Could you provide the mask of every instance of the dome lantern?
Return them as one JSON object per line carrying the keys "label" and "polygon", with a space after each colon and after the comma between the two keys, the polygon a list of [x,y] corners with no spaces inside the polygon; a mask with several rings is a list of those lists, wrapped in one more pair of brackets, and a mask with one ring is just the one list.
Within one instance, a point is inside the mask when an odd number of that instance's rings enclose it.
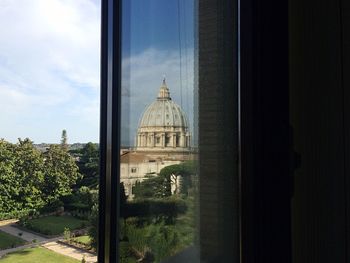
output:
{"label": "dome lantern", "polygon": [[168,88],[166,84],[166,80],[167,79],[163,78],[163,81],[158,94],[158,98],[156,99],[161,100],[171,100],[170,95],[169,89]]}

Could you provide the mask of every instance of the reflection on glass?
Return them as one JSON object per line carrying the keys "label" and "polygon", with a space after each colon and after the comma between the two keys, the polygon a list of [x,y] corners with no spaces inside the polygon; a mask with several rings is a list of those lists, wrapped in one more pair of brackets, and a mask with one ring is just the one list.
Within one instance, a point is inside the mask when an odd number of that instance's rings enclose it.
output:
{"label": "reflection on glass", "polygon": [[121,262],[161,262],[172,259],[185,251],[195,255],[196,226],[197,176],[197,149],[193,133],[194,121],[193,86],[194,58],[193,1],[173,0],[169,1],[153,0],[137,1],[123,1],[122,66],[122,123],[121,176],[122,200],[120,224],[121,228],[119,247]]}
{"label": "reflection on glass", "polygon": [[83,258],[90,262],[96,261],[97,209],[99,174],[99,91],[100,1],[64,1],[56,0],[34,1],[14,1],[0,0],[0,33],[2,40],[0,46],[0,103],[2,112],[0,118],[0,262],[80,262]]}

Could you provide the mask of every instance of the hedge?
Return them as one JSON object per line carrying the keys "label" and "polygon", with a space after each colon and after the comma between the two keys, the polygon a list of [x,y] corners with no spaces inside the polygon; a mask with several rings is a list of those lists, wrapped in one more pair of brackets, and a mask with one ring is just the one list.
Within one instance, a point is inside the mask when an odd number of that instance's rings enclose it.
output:
{"label": "hedge", "polygon": [[0,220],[17,219],[28,216],[34,215],[34,214],[38,212],[34,209],[27,209],[29,210],[13,211],[12,211],[8,213],[0,213]]}
{"label": "hedge", "polygon": [[80,211],[85,212],[90,211],[90,206],[86,204],[80,203],[76,202],[78,203],[73,203],[65,204],[64,207],[65,211]]}
{"label": "hedge", "polygon": [[125,218],[132,217],[165,217],[169,219],[173,219],[177,217],[178,214],[183,214],[186,212],[187,208],[185,201],[177,199],[163,200],[165,199],[152,199],[148,200],[145,200],[128,202],[124,207],[121,212],[121,216]]}

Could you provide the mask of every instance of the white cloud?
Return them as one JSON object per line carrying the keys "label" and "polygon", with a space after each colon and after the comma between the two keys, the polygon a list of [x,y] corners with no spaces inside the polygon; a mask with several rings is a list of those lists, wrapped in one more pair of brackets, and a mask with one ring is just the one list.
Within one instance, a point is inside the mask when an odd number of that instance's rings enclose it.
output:
{"label": "white cloud", "polygon": [[146,106],[153,102],[156,98],[158,94],[159,88],[162,82],[163,75],[165,74],[168,87],[170,91],[172,99],[183,108],[183,110],[187,113],[191,123],[193,124],[193,85],[194,67],[193,50],[189,49],[182,52],[188,56],[181,56],[181,79],[180,76],[180,60],[179,51],[175,50],[164,50],[148,49],[141,53],[128,58],[124,58],[122,63],[123,69],[122,102],[123,100],[122,115],[122,124],[123,128],[122,137],[122,143],[126,144],[133,143],[138,122],[141,115]]}
{"label": "white cloud", "polygon": [[[93,0],[0,0],[0,105],[2,112],[0,116],[0,137],[14,142],[19,137],[29,137],[36,142],[58,142],[61,129],[67,129],[70,142],[98,141],[99,123],[99,104],[100,6]],[[123,144],[133,143],[139,118],[144,108],[156,98],[163,77],[165,73],[172,98],[188,113],[191,121],[193,114],[193,50],[183,50],[181,59],[182,81],[180,85],[180,59],[178,50],[164,50],[148,49],[141,53],[123,59]]]}
{"label": "white cloud", "polygon": [[[0,136],[13,140],[18,136],[14,134],[18,129],[18,123],[22,123],[29,119],[35,119],[50,112],[53,117],[59,113],[68,117],[59,125],[60,120],[57,120],[57,126],[64,126],[66,122],[75,121],[72,115],[83,124],[87,125],[85,129],[95,129],[95,135],[88,139],[96,141],[98,137],[98,112],[99,106],[95,104],[99,99],[100,14],[100,7],[95,1],[87,0],[0,0],[0,103],[2,110],[0,117],[0,123],[6,124],[0,127]],[[38,130],[35,138],[44,138],[52,142],[53,138],[42,136],[42,131]],[[97,118],[93,116],[97,110]],[[81,114],[76,110],[81,108]]]}

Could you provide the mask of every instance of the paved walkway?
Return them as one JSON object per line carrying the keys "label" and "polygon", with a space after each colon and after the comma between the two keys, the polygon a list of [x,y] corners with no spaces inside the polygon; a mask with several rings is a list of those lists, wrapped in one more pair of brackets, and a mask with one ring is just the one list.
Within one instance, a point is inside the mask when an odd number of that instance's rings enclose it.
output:
{"label": "paved walkway", "polygon": [[16,219],[11,219],[7,220],[4,220],[0,221],[0,226],[2,226],[18,222],[20,220]]}
{"label": "paved walkway", "polygon": [[42,246],[46,248],[61,254],[74,258],[81,261],[84,255],[85,257],[86,262],[91,263],[97,262],[97,258],[94,254],[90,253],[84,251],[70,246],[55,242],[49,242],[42,245]]}
{"label": "paved walkway", "polygon": [[[14,224],[11,223],[6,225],[0,226],[0,230],[7,233],[17,237],[19,237],[25,240],[26,241],[31,242],[34,240],[36,240],[38,242],[46,241],[48,239],[41,236],[28,232],[24,231],[21,229],[17,228]],[[22,232],[22,236],[17,235]]]}
{"label": "paved walkway", "polygon": [[[78,260],[82,260],[83,256],[85,256],[85,261],[89,263],[97,262],[97,258],[94,254],[63,244],[56,242],[60,239],[62,239],[62,237],[51,238],[49,239],[23,230],[16,227],[14,224],[17,221],[10,221],[6,222],[0,222],[0,230],[9,234],[19,237],[18,233],[23,233],[20,237],[26,241],[31,243],[21,246],[4,250],[0,250],[0,258],[8,253],[13,252],[27,248],[34,247],[40,245],[57,253],[68,256],[74,258]],[[35,244],[31,242],[35,239],[37,241]]]}

